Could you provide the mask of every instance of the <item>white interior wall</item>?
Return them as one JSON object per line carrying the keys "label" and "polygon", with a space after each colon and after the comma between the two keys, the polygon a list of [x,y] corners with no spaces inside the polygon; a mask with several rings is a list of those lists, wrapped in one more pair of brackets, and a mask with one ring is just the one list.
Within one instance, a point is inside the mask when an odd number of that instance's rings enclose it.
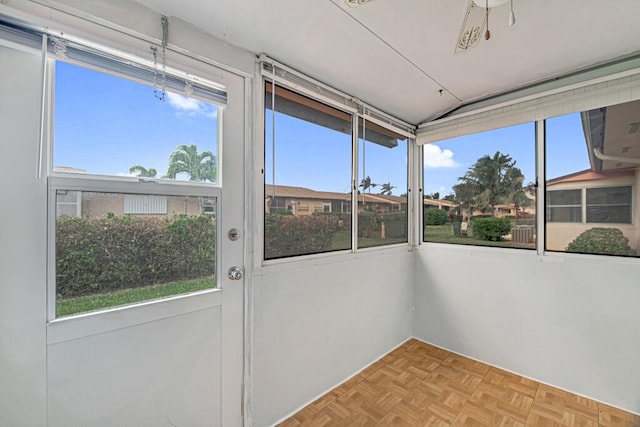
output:
{"label": "white interior wall", "polygon": [[40,123],[42,56],[38,53],[27,53],[0,45],[0,165],[0,199],[2,203],[0,216],[0,425],[13,426],[36,426],[46,424],[46,397],[45,392],[46,370],[46,265],[46,178],[36,178],[36,171]]}
{"label": "white interior wall", "polygon": [[424,244],[416,254],[415,273],[413,333],[419,339],[546,383],[632,411],[640,412],[640,312],[636,303],[640,300],[637,260],[598,256],[556,254],[540,257],[533,251],[430,244]]}
{"label": "white interior wall", "polygon": [[254,274],[253,403],[254,424],[258,426],[269,425],[290,414],[359,371],[388,352],[411,336],[411,304],[413,269],[413,256],[405,247],[372,251],[354,255],[338,255],[312,260],[273,265],[257,269]]}

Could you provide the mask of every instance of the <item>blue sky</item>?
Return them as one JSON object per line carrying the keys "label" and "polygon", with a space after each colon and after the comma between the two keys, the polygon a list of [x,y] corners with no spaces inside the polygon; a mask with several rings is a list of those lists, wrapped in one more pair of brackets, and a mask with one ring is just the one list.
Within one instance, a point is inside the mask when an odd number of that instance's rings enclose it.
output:
{"label": "blue sky", "polygon": [[[276,112],[275,124],[276,134],[276,168],[275,184],[280,185],[297,186],[309,188],[320,191],[328,191],[344,193],[351,191],[351,134],[343,133]],[[399,195],[406,192],[407,186],[407,145],[406,141],[400,141],[397,147],[389,148],[367,141],[359,140],[360,162],[359,182],[366,176],[370,177],[372,183],[380,185],[390,182],[393,187],[392,194]],[[273,180],[272,173],[272,131],[271,110],[267,110],[265,120],[266,129],[265,166],[266,183],[271,184]],[[379,193],[380,187],[373,187],[370,193]],[[362,166],[363,143],[364,147],[364,176]]]}
{"label": "blue sky", "polygon": [[[511,156],[516,162],[516,167],[520,168],[525,177],[524,184],[535,181],[535,127],[533,122],[455,138],[424,146],[424,194],[439,192],[441,198],[450,193],[451,189],[478,159],[485,155],[492,155],[497,151]],[[546,165],[547,178],[554,178],[589,168],[589,163],[586,151],[586,145],[579,114],[575,113],[547,120]]]}
{"label": "blue sky", "polygon": [[200,151],[208,150],[217,153],[217,107],[185,96],[168,93],[164,102],[155,98],[152,87],[62,62],[57,62],[55,88],[54,165],[85,169],[87,173],[114,175],[127,175],[131,166],[137,165],[158,169],[158,177],[167,172],[169,155],[181,144],[196,144]]}
{"label": "blue sky", "polygon": [[[113,175],[127,175],[130,167],[136,165],[157,169],[159,177],[166,173],[169,156],[179,144],[196,144],[200,151],[208,150],[217,155],[217,110],[215,106],[183,96],[169,93],[164,103],[155,98],[152,87],[62,62],[56,62],[55,124],[54,129],[54,165],[84,169],[89,173]],[[351,136],[276,112],[276,184],[305,187],[323,191],[350,192],[351,170]],[[452,139],[424,146],[424,194],[439,192],[442,197],[451,192],[451,188],[481,156],[499,151],[512,157],[525,176],[525,183],[535,181],[535,132],[533,122]],[[552,178],[589,168],[579,113],[547,120],[547,177]],[[366,176],[379,185],[389,182],[394,186],[393,194],[398,195],[406,192],[407,184],[406,170],[407,154],[406,141],[401,141],[397,148],[387,148],[367,141],[365,149],[366,161],[363,176],[362,141],[360,141],[359,180]],[[271,110],[266,110],[265,174],[267,183],[272,183],[271,150]],[[380,187],[371,189],[372,194],[380,191]]]}

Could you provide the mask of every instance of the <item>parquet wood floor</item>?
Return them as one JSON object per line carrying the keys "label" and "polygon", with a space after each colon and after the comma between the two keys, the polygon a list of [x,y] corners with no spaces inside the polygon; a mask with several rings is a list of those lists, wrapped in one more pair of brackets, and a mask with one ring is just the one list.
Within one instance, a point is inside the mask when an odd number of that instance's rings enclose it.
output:
{"label": "parquet wood floor", "polygon": [[640,427],[640,417],[592,400],[575,395],[464,357],[419,341],[412,339],[346,382],[310,404],[282,423],[281,427],[308,426],[374,426],[378,425],[439,426],[612,426]]}

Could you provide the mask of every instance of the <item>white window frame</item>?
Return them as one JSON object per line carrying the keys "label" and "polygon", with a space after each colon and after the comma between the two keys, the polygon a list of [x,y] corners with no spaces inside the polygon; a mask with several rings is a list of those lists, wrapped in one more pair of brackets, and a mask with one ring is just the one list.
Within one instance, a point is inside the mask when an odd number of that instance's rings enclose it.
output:
{"label": "white window frame", "polygon": [[[266,112],[265,96],[267,84],[275,84],[333,108],[352,114],[352,158],[351,181],[352,194],[350,211],[344,211],[344,201],[340,213],[349,213],[351,217],[352,238],[350,250],[342,250],[272,259],[265,259],[264,245],[256,257],[257,264],[262,265],[291,262],[302,259],[334,256],[341,253],[351,253],[385,249],[414,245],[420,240],[417,235],[421,227],[411,225],[416,215],[414,211],[414,184],[415,168],[414,163],[419,161],[414,148],[416,127],[393,117],[351,96],[332,88],[262,54],[259,59],[262,78],[257,88],[257,122],[265,129]],[[407,207],[407,242],[363,248],[358,248],[357,225],[358,209],[357,205],[358,155],[358,118],[372,122],[407,138],[407,192],[408,196]],[[264,223],[266,211],[263,207],[257,217],[257,222],[262,225],[255,230],[265,237]],[[264,187],[266,179],[263,172],[257,184],[262,189],[261,200],[265,200]],[[266,138],[262,131],[263,139],[259,153],[264,160]],[[317,208],[313,210],[323,212],[324,208]]]}
{"label": "white window frame", "polygon": [[[56,259],[55,240],[56,218],[56,194],[58,190],[163,196],[190,196],[216,199],[215,218],[220,218],[220,203],[222,192],[222,129],[224,106],[211,100],[206,101],[218,106],[217,125],[217,178],[215,183],[206,182],[178,181],[163,179],[142,179],[135,177],[122,177],[107,175],[81,174],[56,170],[53,164],[54,142],[53,137],[53,125],[55,121],[53,107],[53,101],[55,94],[55,62],[58,58],[50,57],[45,59],[45,90],[46,96],[43,100],[43,110],[45,119],[43,122],[44,138],[47,142],[48,151],[48,201],[47,224],[48,244],[47,253],[47,321],[52,322],[62,322],[82,316],[100,314],[113,308],[109,307],[89,313],[81,313],[60,318],[56,317],[56,274],[55,269]],[[68,61],[78,66],[101,71],[119,78],[127,79],[126,76],[75,61]],[[126,307],[131,307],[164,301],[166,298],[156,300],[133,303]],[[220,265],[216,262],[215,283],[220,283],[221,275]],[[221,232],[216,234],[216,250],[221,247]],[[219,293],[219,288],[213,288],[201,292]],[[205,81],[217,89],[223,88],[224,86]],[[123,60],[134,60],[135,58],[123,54]],[[186,75],[195,78],[191,75],[170,69],[181,76]],[[172,297],[187,297],[191,294],[170,296]],[[115,51],[109,49],[109,54],[113,56]],[[145,85],[138,79],[131,79]],[[95,49],[96,45],[91,44],[91,48]]]}
{"label": "white window frame", "polygon": [[[547,206],[547,208],[562,207],[580,207],[581,211],[581,216],[580,221],[573,222],[559,221],[546,221],[552,223],[579,224],[587,225],[585,224],[602,224],[633,225],[634,211],[634,201],[633,197],[635,188],[632,184],[622,184],[618,185],[594,186],[586,186],[548,190],[547,193],[555,191],[580,191],[581,199],[580,205],[555,205]],[[587,214],[587,209],[589,205],[587,203],[587,193],[589,190],[598,189],[619,188],[622,187],[626,187],[631,189],[631,199],[628,204],[622,205],[614,205],[617,206],[629,206],[631,221],[627,223],[605,222],[588,221]],[[604,206],[612,206],[610,205],[601,205]]]}
{"label": "white window frame", "polygon": [[[634,197],[633,197],[635,189],[633,185],[629,184],[627,185],[613,185],[601,186],[585,187],[584,190],[583,202],[584,206],[583,210],[584,214],[583,216],[583,220],[585,224],[616,224],[633,225],[634,213]],[[587,198],[589,190],[600,189],[621,188],[626,187],[631,188],[630,195],[630,199],[628,204],[606,205],[589,205]],[[588,206],[628,206],[630,210],[630,222],[619,223],[613,222],[600,222],[588,221]]]}
{"label": "white window frame", "polygon": [[558,191],[580,191],[580,204],[552,205],[547,205],[545,209],[568,207],[573,207],[571,208],[579,207],[581,210],[581,216],[580,221],[569,222],[565,221],[553,221],[547,220],[547,222],[572,224],[583,223],[585,222],[586,215],[585,210],[585,201],[584,188],[574,188],[566,188],[551,190],[547,190],[547,193]]}

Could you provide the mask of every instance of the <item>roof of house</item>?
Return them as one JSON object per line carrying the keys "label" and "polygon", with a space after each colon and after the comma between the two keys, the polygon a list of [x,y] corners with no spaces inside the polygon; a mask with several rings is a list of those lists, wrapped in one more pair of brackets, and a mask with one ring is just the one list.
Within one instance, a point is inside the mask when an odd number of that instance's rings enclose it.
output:
{"label": "roof of house", "polygon": [[589,169],[558,177],[547,181],[546,183],[547,187],[563,183],[599,180],[625,176],[632,176],[636,173],[632,167],[627,169],[597,172]]}
{"label": "roof of house", "polygon": [[442,206],[446,206],[452,208],[454,208],[460,206],[456,203],[448,200],[442,199],[434,199],[426,197],[423,198],[423,203],[424,205],[437,206],[441,207]]}
{"label": "roof of house", "polygon": [[[273,196],[278,197],[296,199],[338,200],[347,201],[351,201],[351,193],[343,193],[322,191],[318,191],[304,187],[289,186],[277,185],[275,186],[267,184],[265,187],[265,197]],[[407,204],[407,198],[400,196],[363,193],[358,194],[358,200],[367,203],[398,204]]]}
{"label": "roof of house", "polygon": [[276,185],[266,184],[265,187],[265,198],[274,195],[277,197],[289,198],[308,199],[337,200],[350,200],[352,194],[348,193],[344,193],[319,191],[303,187]]}

